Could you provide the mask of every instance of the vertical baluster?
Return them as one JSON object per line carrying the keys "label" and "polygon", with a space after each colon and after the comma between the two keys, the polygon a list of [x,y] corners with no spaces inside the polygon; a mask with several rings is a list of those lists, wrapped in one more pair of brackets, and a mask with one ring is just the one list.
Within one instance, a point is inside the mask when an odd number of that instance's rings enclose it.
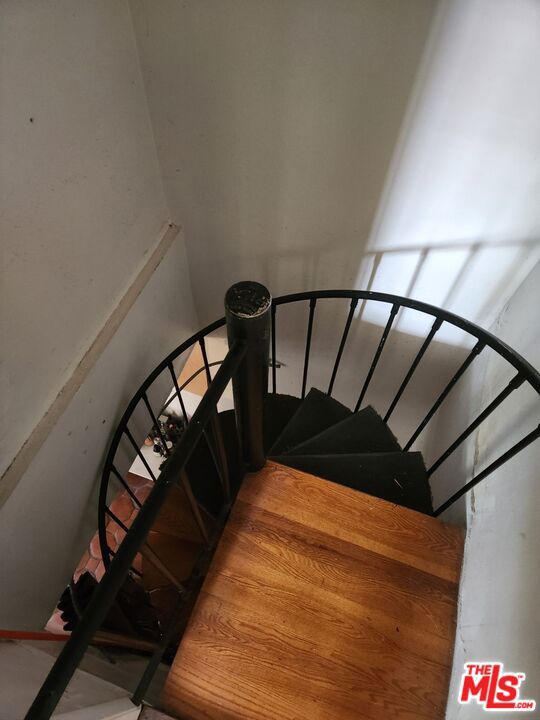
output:
{"label": "vertical baluster", "polygon": [[207,355],[206,347],[204,338],[200,338],[199,343],[200,347],[206,374],[207,381],[208,387],[212,380],[211,375],[210,368]]}
{"label": "vertical baluster", "polygon": [[[105,514],[115,523],[127,534],[128,530],[127,526],[124,524],[108,506],[105,506]],[[115,552],[109,547],[107,542],[107,549],[110,557],[115,557]],[[132,566],[129,570],[140,577],[143,575]],[[117,544],[120,545],[120,543]]]}
{"label": "vertical baluster", "polygon": [[437,517],[461,497],[468,492],[480,482],[533,442],[540,437],[540,425],[511,448],[504,453],[464,486],[433,512],[433,516]]}
{"label": "vertical baluster", "polygon": [[276,361],[277,363],[276,354],[276,305],[272,303],[271,312],[271,342],[272,364],[272,393],[276,394],[277,390],[276,375]]}
{"label": "vertical baluster", "polygon": [[385,327],[371,365],[355,407],[354,412],[358,412],[360,408],[376,368],[385,345],[386,341],[399,308],[399,304],[393,304],[390,313],[389,318]]}
{"label": "vertical baluster", "polygon": [[[204,432],[211,453],[222,488],[226,503],[230,502],[230,490],[228,466],[221,428],[220,422],[216,412],[214,412],[210,421],[210,434],[206,431]],[[207,381],[209,387],[212,381],[204,338],[202,338],[199,342],[204,363]]]}
{"label": "vertical baluster", "polygon": [[156,482],[156,477],[149,465],[141,450],[135,441],[129,430],[126,425],[124,429],[124,433],[127,437],[149,474],[153,482]]}
{"label": "vertical baluster", "polygon": [[[142,578],[142,573],[135,568],[134,567],[130,567],[130,572],[140,578]],[[108,548],[108,552],[110,556],[110,558],[115,558],[116,554],[112,549]]]}
{"label": "vertical baluster", "polygon": [[444,400],[474,360],[480,353],[486,345],[479,340],[459,369],[454,375],[437,399],[434,404],[404,447],[404,451],[408,451],[440,406]]}
{"label": "vertical baluster", "polygon": [[342,335],[338,351],[334,365],[328,389],[327,395],[331,396],[343,352],[347,339],[354,314],[358,302],[358,298],[353,298],[350,303],[350,307],[345,326]]}
{"label": "vertical baluster", "polygon": [[189,505],[206,547],[210,547],[210,540],[207,528],[202,516],[198,503],[193,493],[192,487],[186,472],[185,469],[180,472],[180,482],[188,500]]}
{"label": "vertical baluster", "polygon": [[489,405],[478,416],[461,434],[454,442],[426,472],[429,478],[438,468],[473,431],[514,391],[524,382],[524,378],[518,373]]}
{"label": "vertical baluster", "polygon": [[[172,573],[155,552],[148,544],[146,539],[140,547],[140,552],[144,559],[154,566],[156,570],[166,577],[178,590],[185,591],[184,587]],[[127,534],[129,529],[120,519],[108,506],[106,510],[107,515]]]}
{"label": "vertical baluster", "polygon": [[142,506],[140,502],[127,483],[122,477],[114,465],[111,465],[111,470],[112,472],[118,480],[130,497],[135,505],[140,509]]}
{"label": "vertical baluster", "polygon": [[155,426],[159,436],[166,455],[168,457],[170,456],[170,452],[168,446],[167,448],[166,440],[164,436],[159,422],[154,413],[147,396],[146,391],[142,397],[153,423],[154,428]]}
{"label": "vertical baluster", "polygon": [[[367,283],[363,283],[366,290],[371,292],[373,285],[374,281],[378,271],[381,261],[382,261],[383,253],[379,252],[375,252],[373,255],[373,261],[372,266],[369,277]],[[367,299],[363,299],[361,302],[358,314],[358,319],[362,319],[366,304],[368,302]]]}
{"label": "vertical baluster", "polygon": [[105,511],[109,518],[111,518],[115,524],[116,523],[125,533],[127,533],[129,529],[111,509],[107,506],[105,509]]}
{"label": "vertical baluster", "polygon": [[180,404],[183,417],[186,426],[188,422],[188,417],[181,393],[177,378],[172,363],[168,363],[168,368],[172,378],[175,389],[176,395],[178,398]]}
{"label": "vertical baluster", "polygon": [[218,414],[214,413],[211,418],[210,423],[210,433],[204,432],[210,452],[221,484],[225,502],[229,503],[231,499],[230,488],[228,463],[223,438],[221,425]]}
{"label": "vertical baluster", "polygon": [[385,416],[383,421],[387,422],[408,384],[422,358],[438,330],[441,326],[443,321],[437,317],[429,333],[416,356],[400,387]]}
{"label": "vertical baluster", "polygon": [[177,633],[180,622],[182,608],[186,599],[184,595],[180,594],[168,620],[167,625],[163,631],[159,644],[148,663],[134,692],[132,698],[132,702],[135,707],[141,705],[146,695],[146,693],[161,662],[166,649],[172,644],[174,637]]}
{"label": "vertical baluster", "polygon": [[309,304],[309,314],[304,362],[301,396],[302,400],[305,396],[309,362],[313,323],[316,304],[316,298],[311,298]]}

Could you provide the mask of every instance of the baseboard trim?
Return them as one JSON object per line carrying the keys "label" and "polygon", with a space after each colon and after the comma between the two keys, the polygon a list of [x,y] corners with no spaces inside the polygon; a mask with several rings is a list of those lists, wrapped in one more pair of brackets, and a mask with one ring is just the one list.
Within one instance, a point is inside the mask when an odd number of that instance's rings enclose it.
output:
{"label": "baseboard trim", "polygon": [[168,251],[180,230],[179,226],[168,222],[162,229],[154,246],[145,257],[139,270],[95,337],[82,356],[78,363],[49,407],[38,422],[0,479],[0,507],[5,503],[30,465],[58,420],[62,415],[112,338]]}

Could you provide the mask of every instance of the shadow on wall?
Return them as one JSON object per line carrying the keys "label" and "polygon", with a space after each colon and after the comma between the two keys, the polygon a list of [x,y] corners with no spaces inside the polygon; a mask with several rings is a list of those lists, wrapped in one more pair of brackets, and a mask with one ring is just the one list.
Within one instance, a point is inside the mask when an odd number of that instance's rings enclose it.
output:
{"label": "shadow on wall", "polygon": [[[486,328],[491,325],[501,308],[519,286],[540,258],[540,239],[516,239],[494,242],[477,240],[469,242],[460,241],[423,245],[403,246],[365,252],[360,260],[360,270],[354,283],[350,283],[351,260],[336,257],[341,251],[330,248],[312,256],[306,264],[303,254],[297,255],[291,250],[285,258],[277,259],[267,271],[270,289],[284,286],[280,268],[284,266],[288,276],[291,267],[304,265],[300,285],[302,289],[333,289],[354,287],[369,291],[384,292],[410,297],[444,308]],[[405,332],[421,335],[427,331],[429,321],[413,311],[403,310],[395,325]],[[362,302],[356,315],[376,324],[385,324],[387,316],[384,306]],[[447,326],[440,335],[449,343],[459,343],[459,336]]]}
{"label": "shadow on wall", "polygon": [[317,288],[358,287],[404,294],[443,306],[486,326],[538,257],[540,206],[536,201],[540,179],[540,97],[537,92],[537,68],[540,61],[540,6],[536,0],[454,0],[442,3],[433,23],[435,2],[357,2],[224,3],[216,1],[152,4],[131,0],[137,39],[167,192],[174,218],[185,227],[195,296],[202,323],[209,322],[222,312],[222,297],[228,286],[241,279],[261,280],[275,295]]}
{"label": "shadow on wall", "polygon": [[[369,299],[362,310],[363,315],[353,318],[332,390],[332,395],[351,409],[371,405],[385,418],[402,446],[422,452],[427,468],[436,467],[430,479],[435,507],[439,506],[471,479],[478,468],[478,457],[473,435],[461,442],[442,463],[437,462],[471,423],[508,385],[515,376],[515,369],[487,346],[478,354],[471,354],[476,338],[443,322],[401,395],[401,386],[429,331],[418,335],[394,326],[391,331],[365,394],[363,387],[382,335],[382,323],[367,322],[366,315],[381,314],[388,320],[391,305]],[[306,366],[306,353],[310,310],[308,300],[278,306],[276,314],[276,356],[279,363],[276,388],[278,392],[299,395]],[[325,392],[329,392],[332,374],[349,314],[349,301],[344,299],[320,299],[315,308],[310,348],[307,363],[307,388],[316,387]],[[466,359],[472,363],[424,427],[423,420]],[[494,411],[492,417],[500,419],[501,427],[509,427],[523,418],[503,402]],[[500,383],[486,391],[483,382],[483,371],[486,361],[500,365]],[[433,327],[433,317],[415,310],[406,310],[407,325]],[[444,519],[464,524],[465,502],[463,498],[444,515]],[[488,443],[493,453],[501,454],[510,448],[503,433],[491,436]]]}

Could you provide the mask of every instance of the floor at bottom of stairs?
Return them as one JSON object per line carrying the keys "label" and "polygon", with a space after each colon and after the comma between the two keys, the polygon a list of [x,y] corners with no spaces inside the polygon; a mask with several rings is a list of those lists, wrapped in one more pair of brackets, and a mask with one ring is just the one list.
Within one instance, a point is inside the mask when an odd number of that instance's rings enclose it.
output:
{"label": "floor at bottom of stairs", "polygon": [[234,507],[166,683],[161,706],[174,717],[211,720],[360,720],[437,720],[444,717],[453,649],[458,586],[463,549],[462,532],[430,517],[272,462],[258,473],[247,476]]}

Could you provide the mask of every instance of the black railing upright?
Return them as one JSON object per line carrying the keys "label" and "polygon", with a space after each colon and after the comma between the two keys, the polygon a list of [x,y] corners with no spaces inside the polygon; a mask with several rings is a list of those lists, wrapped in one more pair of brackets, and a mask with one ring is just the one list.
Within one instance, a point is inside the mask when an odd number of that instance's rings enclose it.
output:
{"label": "black railing upright", "polygon": [[242,282],[234,285],[229,289],[225,297],[225,306],[229,347],[239,341],[245,343],[247,350],[239,371],[233,379],[233,393],[238,432],[245,466],[252,471],[258,470],[264,465],[265,457],[263,438],[263,408],[268,386],[268,375],[270,332],[270,319],[271,297],[269,292],[263,285],[253,282]]}
{"label": "black railing upright", "polygon": [[[439,396],[403,448],[408,451],[424,430],[452,390],[484,348],[489,347],[515,369],[516,373],[512,380],[460,435],[428,470],[428,476],[432,475],[475,430],[520,386],[527,383],[540,397],[540,373],[518,353],[491,333],[463,318],[443,309],[412,299],[384,293],[356,290],[326,290],[303,292],[279,297],[274,300],[272,308],[272,352],[271,356],[272,374],[272,392],[277,393],[277,311],[279,307],[293,303],[308,303],[307,333],[301,385],[303,394],[306,387],[315,304],[325,299],[349,299],[350,303],[330,378],[327,394],[331,396],[353,320],[354,313],[359,301],[383,303],[390,307],[388,319],[366,377],[364,381],[354,411],[359,411],[382,355],[396,316],[401,308],[408,308],[433,318],[433,323],[419,350],[405,373],[396,394],[384,416],[385,422],[389,420],[437,333],[445,323],[458,328],[477,340],[475,346]],[[482,480],[540,437],[540,424],[472,479],[433,511],[433,515],[438,516],[452,505]]]}
{"label": "black railing upright", "polygon": [[189,459],[194,451],[213,415],[224,390],[238,369],[246,353],[246,345],[237,342],[230,350],[202,399],[177,446],[154,484],[151,492],[127,532],[102,580],[99,584],[75,629],[53,666],[26,716],[26,720],[48,720],[106,615],[130,570],[133,562],[151,528],[171,489],[179,480]]}
{"label": "black railing upright", "polygon": [[[263,425],[263,406],[267,392],[269,366],[271,370],[271,393],[278,392],[277,363],[279,317],[277,310],[291,303],[304,303],[307,311],[307,323],[298,395],[305,397],[311,365],[312,339],[320,303],[328,298],[348,300],[348,308],[336,355],[330,370],[327,394],[331,395],[344,360],[359,303],[377,302],[388,306],[389,313],[366,376],[353,391],[357,399],[354,411],[360,410],[384,352],[398,313],[404,307],[432,317],[431,327],[411,364],[405,371],[396,393],[386,412],[385,421],[392,415],[441,327],[446,324],[459,328],[476,339],[476,343],[404,445],[405,452],[411,448],[468,370],[488,346],[515,370],[513,378],[448,447],[427,471],[433,475],[448,458],[518,387],[527,384],[540,396],[540,374],[524,358],[489,332],[452,313],[418,301],[394,295],[356,290],[335,290],[304,292],[272,299],[267,289],[258,283],[237,283],[227,293],[225,301],[226,316],[203,329],[183,343],[158,365],[143,383],[128,405],[114,433],[104,466],[99,497],[99,538],[106,571],[70,638],[54,665],[26,716],[26,720],[48,720],[128,574],[141,575],[132,563],[145,546],[146,538],[174,485],[182,487],[194,520],[200,532],[203,548],[195,574],[209,562],[230,508],[232,499],[224,441],[218,415],[218,403],[228,384],[232,381],[236,426],[245,469],[256,470],[264,464]],[[221,485],[224,501],[216,531],[210,533],[196,498],[185,466],[204,435]],[[142,463],[154,486],[145,501],[140,501],[118,468],[117,453],[124,437]],[[133,415],[141,406],[156,431],[166,456],[166,463],[158,473],[152,470],[135,437]],[[540,424],[460,488],[433,512],[438,516],[480,482],[540,437]],[[170,448],[160,429],[159,416],[177,398],[186,428],[176,445]],[[172,617],[156,647],[133,698],[137,704],[141,701],[169,642],[176,617]],[[107,504],[111,479],[125,492],[138,512],[130,528],[126,526]],[[198,345],[204,365],[180,385],[173,362]],[[206,341],[210,334],[226,325],[230,351],[221,362],[209,362]],[[209,386],[191,417],[183,393],[190,382],[202,371]],[[164,376],[174,386],[173,395],[157,410],[153,407],[148,391]],[[125,537],[115,551],[107,544],[107,524],[110,520],[125,530]],[[186,607],[187,596],[196,592],[195,585],[184,586],[176,581],[179,610]],[[160,564],[159,558],[151,556],[152,562]]]}

